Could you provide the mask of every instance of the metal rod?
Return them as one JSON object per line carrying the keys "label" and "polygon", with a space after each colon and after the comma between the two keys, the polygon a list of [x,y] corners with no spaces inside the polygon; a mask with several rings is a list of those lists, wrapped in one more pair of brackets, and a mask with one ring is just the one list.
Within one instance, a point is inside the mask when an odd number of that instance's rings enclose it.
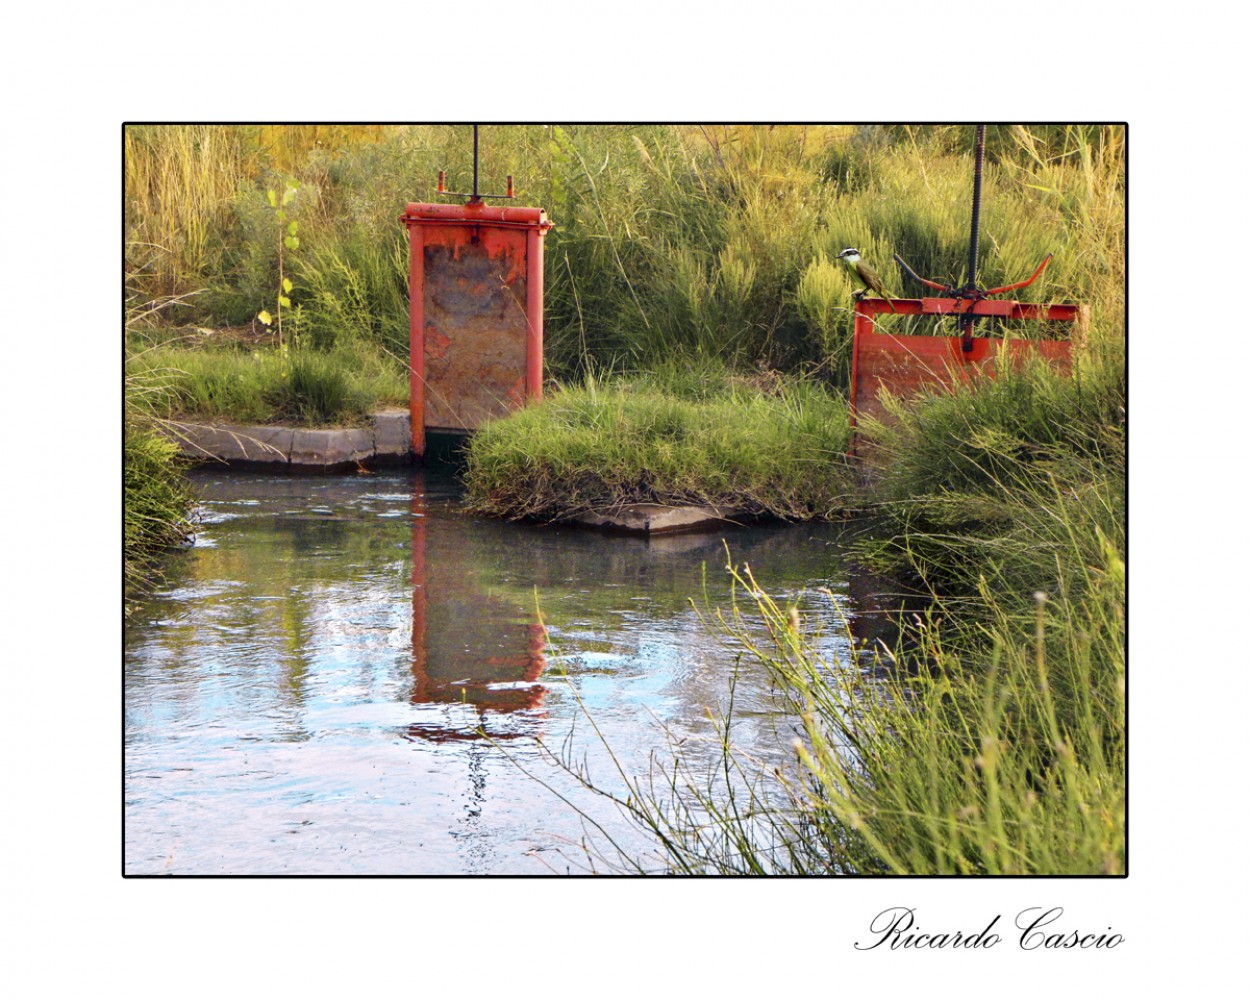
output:
{"label": "metal rod", "polygon": [[[479,144],[478,133],[479,125],[472,125],[473,133],[473,200],[480,200],[479,193]],[[979,173],[978,175],[978,192],[979,190]]]}
{"label": "metal rod", "polygon": [[899,254],[895,253],[894,259],[912,278],[918,282],[936,290],[950,294],[955,292],[956,290],[950,286],[931,281],[920,276],[903,260]]}
{"label": "metal rod", "polygon": [[[987,297],[1029,286],[1035,281],[1053,258],[1053,254],[1048,254],[1029,278],[1019,282],[991,289],[984,290],[979,297]],[[894,259],[903,270],[914,280],[935,290],[956,296],[960,295],[961,290],[923,278],[916,273],[899,254],[895,253]]]}
{"label": "metal rod", "polygon": [[[976,128],[974,184],[968,270],[967,290],[974,298],[977,294],[977,274],[979,251],[979,234],[985,131],[986,126],[980,123]],[[963,325],[963,337],[962,348],[965,353],[971,352],[973,345],[972,341],[974,320],[970,315]]]}
{"label": "metal rod", "polygon": [[974,184],[969,254],[968,283],[970,288],[976,288],[979,250],[979,233],[983,168],[985,147],[985,124],[977,125],[975,151]]}
{"label": "metal rod", "polygon": [[507,194],[483,194],[480,190],[480,180],[479,125],[473,125],[473,188],[472,193],[452,192],[446,190],[446,184],[445,171],[439,171],[437,193],[447,195],[451,197],[461,197],[468,198],[471,203],[481,203],[485,198],[496,199],[515,199],[513,177],[508,174],[507,181]]}
{"label": "metal rod", "polygon": [[1035,281],[1051,260],[1054,254],[1047,254],[1046,258],[1039,265],[1030,278],[1020,282],[987,290],[983,293],[987,296],[999,294],[1003,292],[1010,291],[1029,286]]}

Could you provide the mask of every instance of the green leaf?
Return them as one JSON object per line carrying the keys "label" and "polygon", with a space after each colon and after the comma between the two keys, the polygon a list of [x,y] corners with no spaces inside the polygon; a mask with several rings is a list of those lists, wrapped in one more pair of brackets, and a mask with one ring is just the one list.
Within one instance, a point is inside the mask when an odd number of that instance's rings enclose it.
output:
{"label": "green leaf", "polygon": [[279,306],[286,308],[290,308],[291,302],[289,298],[283,294],[278,297]]}
{"label": "green leaf", "polygon": [[298,248],[300,242],[298,237],[290,236],[284,237],[284,243],[287,248],[291,250],[294,250]]}
{"label": "green leaf", "polygon": [[286,278],[282,278],[282,285],[283,291],[289,294],[293,290],[293,285],[291,281]]}
{"label": "green leaf", "polygon": [[277,207],[277,196],[275,190],[268,190],[267,194],[270,205],[275,208]]}
{"label": "green leaf", "polygon": [[289,224],[287,228],[290,235],[294,236],[296,234],[298,227],[298,220],[292,220]]}
{"label": "green leaf", "polygon": [[292,186],[288,186],[284,191],[282,198],[282,205],[285,206],[292,201],[296,194],[296,188]]}
{"label": "green leaf", "polygon": [[267,310],[262,310],[257,317],[264,325],[268,326],[272,324],[272,317]]}
{"label": "green leaf", "polygon": [[277,220],[281,223],[286,221],[287,216],[285,212],[278,208],[276,215]]}

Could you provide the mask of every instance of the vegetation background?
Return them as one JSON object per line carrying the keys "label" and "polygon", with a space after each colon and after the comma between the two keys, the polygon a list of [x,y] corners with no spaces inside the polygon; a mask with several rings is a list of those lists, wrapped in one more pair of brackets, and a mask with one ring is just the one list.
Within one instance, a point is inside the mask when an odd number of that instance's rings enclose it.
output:
{"label": "vegetation background", "polygon": [[[834,257],[844,246],[858,245],[897,294],[908,292],[892,257],[897,252],[925,277],[958,282],[965,278],[971,186],[971,126],[644,126],[510,125],[480,128],[481,190],[503,190],[505,173],[515,176],[517,203],[543,206],[557,225],[547,238],[546,363],[556,379],[598,369],[654,365],[680,351],[772,368],[814,367],[845,384],[852,286]],[[436,200],[436,172],[446,168],[450,190],[472,189],[472,146],[469,126],[378,126],[149,125],[128,127],[125,134],[127,287],[137,303],[178,299],[174,315],[185,327],[256,326],[279,284],[281,230],[266,194],[295,184],[289,214],[299,227],[300,246],[285,261],[297,314],[287,320],[308,346],[324,351],[361,342],[402,357],[407,351],[407,241],[398,217],[408,201]],[[989,126],[980,282],[986,287],[1027,276],[1048,252],[1057,256],[1041,280],[1021,294],[1031,301],[1097,299],[1109,323],[1124,313],[1123,129],[1118,126]]]}

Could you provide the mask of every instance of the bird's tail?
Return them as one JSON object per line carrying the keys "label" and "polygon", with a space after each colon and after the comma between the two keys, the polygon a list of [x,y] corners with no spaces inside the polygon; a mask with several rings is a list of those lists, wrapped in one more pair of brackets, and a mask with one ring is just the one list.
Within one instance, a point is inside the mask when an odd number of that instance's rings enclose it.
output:
{"label": "bird's tail", "polygon": [[892,312],[897,313],[897,309],[895,307],[890,296],[883,289],[881,292],[882,297],[886,300]]}

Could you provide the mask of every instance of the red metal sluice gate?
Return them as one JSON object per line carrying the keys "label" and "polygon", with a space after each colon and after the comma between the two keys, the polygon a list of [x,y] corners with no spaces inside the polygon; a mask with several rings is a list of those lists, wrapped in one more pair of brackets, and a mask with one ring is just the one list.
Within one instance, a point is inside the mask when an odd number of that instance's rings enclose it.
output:
{"label": "red metal sluice gate", "polygon": [[[1013,357],[1040,356],[1062,370],[1070,370],[1072,343],[1081,341],[1088,324],[1088,306],[1073,304],[1043,304],[983,299],[933,298],[883,300],[875,298],[859,300],[855,312],[852,363],[851,427],[853,432],[861,414],[880,419],[884,411],[877,395],[883,388],[895,397],[908,398],[927,388],[952,387],[961,381],[995,376],[1000,363]],[[1071,340],[1002,339],[970,336],[899,335],[876,331],[873,316],[894,313],[901,315],[992,317],[1020,320],[1067,322],[1073,324]]]}
{"label": "red metal sluice gate", "polygon": [[410,203],[401,219],[410,236],[410,406],[413,453],[425,456],[427,430],[464,434],[541,396],[543,343],[543,236],[553,226],[541,208],[487,206],[476,198],[459,205]]}

